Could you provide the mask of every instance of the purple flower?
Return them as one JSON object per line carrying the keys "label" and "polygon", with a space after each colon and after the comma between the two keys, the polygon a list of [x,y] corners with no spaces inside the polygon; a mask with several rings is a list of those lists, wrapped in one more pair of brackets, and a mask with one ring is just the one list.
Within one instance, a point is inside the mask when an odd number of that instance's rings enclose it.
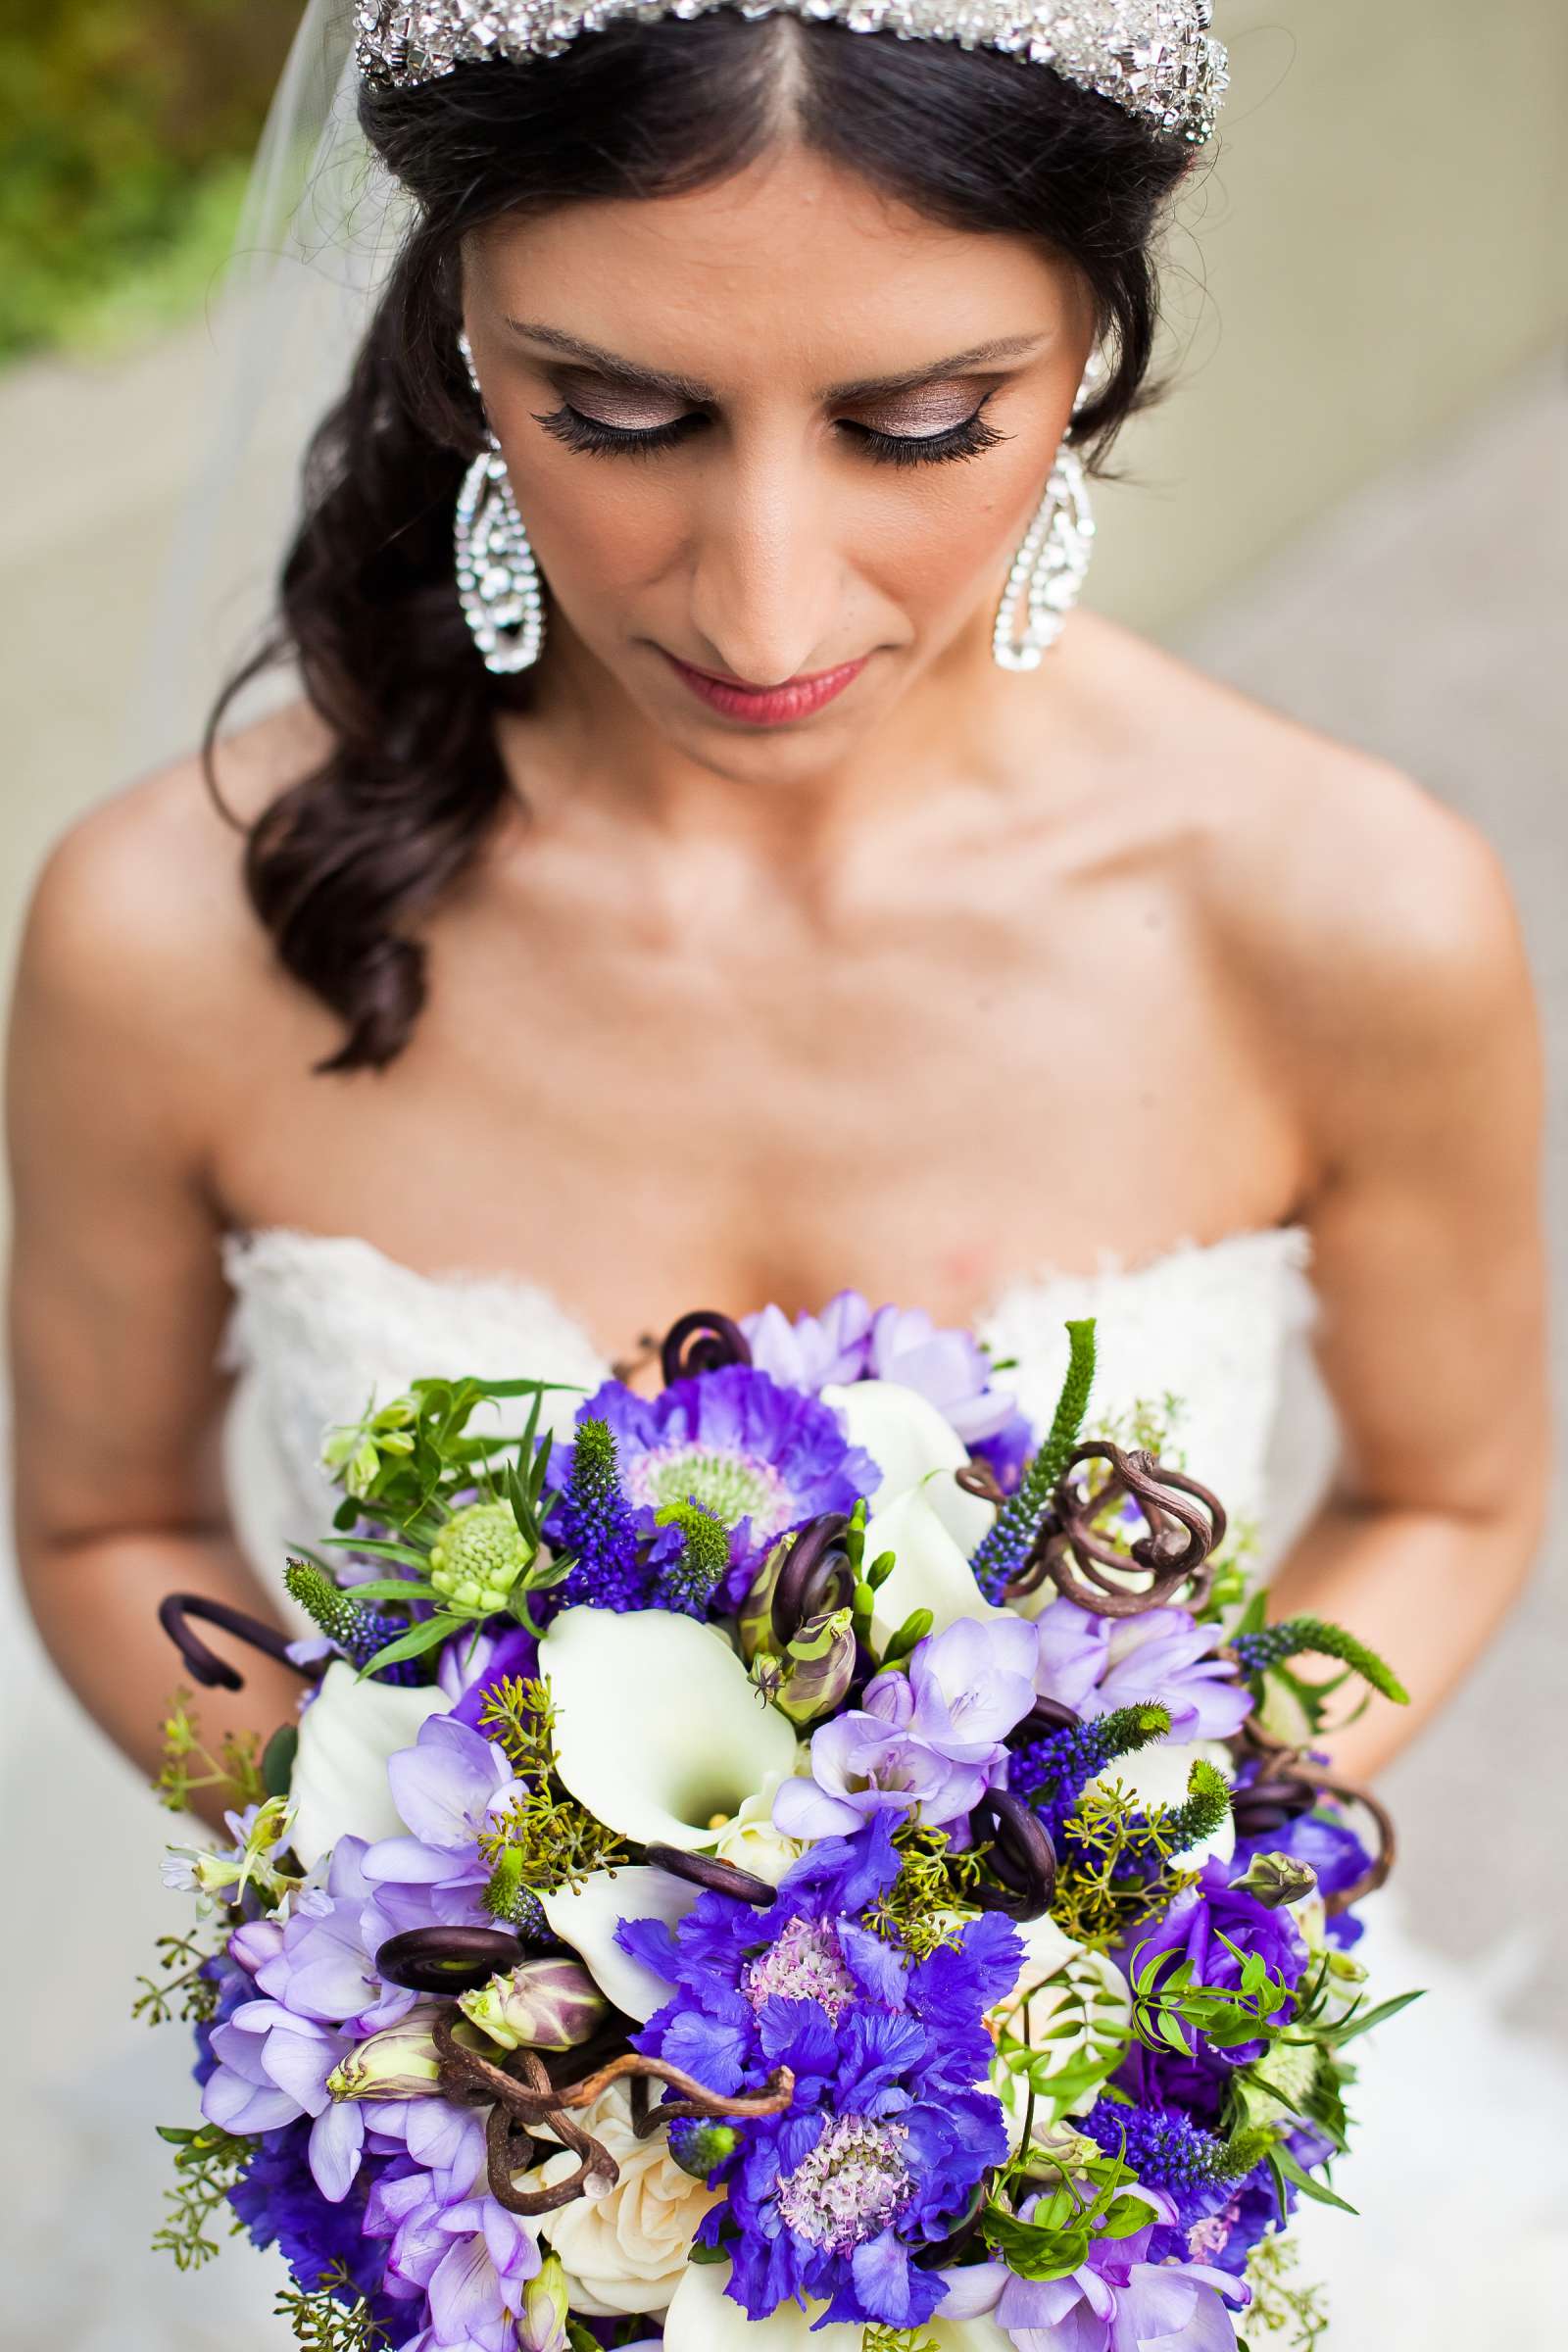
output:
{"label": "purple flower", "polygon": [[257,1989],[296,2015],[324,2023],[350,2025],[358,2034],[397,2023],[415,2003],[415,1994],[381,1981],[373,1967],[374,1944],[367,1941],[366,1914],[375,1892],[364,1870],[367,1848],[363,1839],[346,1836],[332,1852],[325,1888],[308,1889],[297,1897],[287,1921],[264,1920],[243,1924],[230,1940],[229,1955],[255,1975]]}
{"label": "purple flower", "polygon": [[741,1327],[751,1347],[753,1364],[782,1385],[816,1395],[826,1385],[847,1385],[865,1376],[872,1321],[871,1309],[862,1295],[847,1289],[835,1295],[818,1318],[803,1313],[791,1324],[777,1304],[768,1304],[758,1313],[742,1318]]}
{"label": "purple flower", "polygon": [[528,2225],[483,2191],[449,2198],[431,2174],[416,2167],[393,2166],[370,2193],[365,2223],[367,2236],[390,2239],[385,2265],[388,2295],[418,2300],[428,2313],[434,2343],[474,2352],[514,2352],[525,2288],[542,2265],[538,2242]]}
{"label": "purple flower", "polygon": [[1250,1710],[1250,1696],[1231,1662],[1214,1655],[1223,1639],[1222,1628],[1200,1625],[1185,1609],[1159,1607],[1123,1621],[1101,1618],[1064,1598],[1057,1598],[1036,1619],[1040,1643],[1037,1688],[1041,1695],[1060,1701],[1088,1718],[1152,1699],[1170,1708],[1172,1740],[1225,1739],[1239,1730]]}
{"label": "purple flower", "polygon": [[366,2233],[367,2203],[389,2160],[383,2156],[368,2156],[351,2194],[334,2204],[323,2198],[310,2173],[308,2158],[309,2125],[298,2123],[265,2134],[228,2195],[228,2201],[259,2248],[276,2243],[297,2285],[309,2294],[319,2291],[338,2264],[347,2274],[347,2285],[336,2290],[345,2302],[363,2294],[369,2301],[370,2313],[391,2345],[403,2345],[421,2323],[422,2313],[382,2293],[383,2248]]}
{"label": "purple flower", "polygon": [[507,1679],[532,1680],[538,1673],[538,1647],[536,1639],[520,1626],[506,1626],[498,1633],[466,1629],[442,1648],[436,1682],[450,1702],[450,1718],[476,1730],[488,1694]]}
{"label": "purple flower", "polygon": [[654,1537],[658,1508],[694,1499],[729,1530],[737,1569],[753,1561],[782,1534],[822,1512],[849,1511],[859,1496],[875,1492],[880,1475],[867,1453],[849,1446],[831,1409],[754,1368],[735,1365],[673,1384],[649,1400],[614,1381],[606,1384],[578,1409],[576,1419],[605,1421],[614,1438],[621,1482],[644,1536]]}
{"label": "purple flower", "polygon": [[999,1472],[1005,1465],[1020,1466],[1033,1435],[1010,1394],[992,1387],[990,1359],[967,1331],[938,1327],[923,1309],[884,1305],[873,1312],[863,1295],[849,1290],[838,1293],[818,1318],[801,1313],[792,1324],[775,1304],[741,1320],[757,1367],[784,1385],[811,1393],[868,1378],[890,1381],[916,1391],[937,1408],[971,1448],[997,1452]]}
{"label": "purple flower", "polygon": [[450,1715],[434,1714],[421,1725],[416,1744],[392,1755],[387,1767],[393,1801],[412,1835],[375,1841],[364,1857],[364,1871],[368,1881],[472,1895],[488,1880],[490,1869],[478,1850],[478,1834],[523,1791],[501,1748]]}
{"label": "purple flower", "polygon": [[786,1836],[807,1838],[852,1835],[876,1813],[917,1817],[928,1827],[942,1828],[962,1820],[1006,1767],[1005,1737],[1033,1704],[1034,1630],[1021,1620],[1003,1618],[982,1622],[965,1618],[915,1646],[907,1674],[892,1669],[869,1684],[862,1706],[818,1727],[810,1745],[811,1775],[782,1782],[774,1801],[773,1824]]}
{"label": "purple flower", "polygon": [[[1159,2193],[1139,2187],[1127,2191],[1148,2203],[1153,2215],[1150,2225],[1126,2237],[1095,2239],[1086,2265],[1063,2278],[1038,2281],[1021,2278],[1000,2262],[987,2262],[944,2274],[947,2292],[938,2316],[956,2322],[990,2314],[1022,2352],[1234,2352],[1236,2336],[1222,2297],[1243,2306],[1250,2301],[1250,2290],[1225,2272],[1199,2264],[1154,2263],[1147,2259],[1155,2225],[1169,2222],[1174,2211]],[[1020,2209],[1020,2219],[1030,2220],[1038,2199],[1031,2199]]]}
{"label": "purple flower", "polygon": [[353,2043],[353,2036],[298,2016],[270,1999],[245,2002],[212,2036],[212,2049],[219,2063],[203,2089],[202,2112],[209,2121],[241,2135],[276,2130],[307,2115],[313,2119],[308,2144],[310,2170],[322,2196],[335,2203],[345,2196],[359,2169],[365,2134],[365,2111],[357,2101],[334,2101],[326,2081]]}
{"label": "purple flower", "polygon": [[[1184,1958],[1192,1962],[1194,1983],[1215,1989],[1235,1989],[1241,1982],[1242,1959],[1254,1952],[1290,1986],[1298,1985],[1308,1962],[1307,1946],[1287,1908],[1269,1909],[1246,1891],[1229,1886],[1236,1865],[1209,1859],[1196,1885],[1177,1898],[1161,1921],[1138,1936],[1130,1957],[1130,1968],[1141,1972],[1150,1961],[1164,1954],[1174,1965]],[[1222,2051],[1214,2051],[1193,2028],[1197,2059],[1217,2066],[1222,2072],[1259,2056],[1264,2044],[1255,2040]]]}
{"label": "purple flower", "polygon": [[[1357,1836],[1326,1801],[1317,1807],[1252,1838],[1238,1841],[1232,1876],[1242,1876],[1255,1855],[1280,1851],[1313,1868],[1320,1895],[1341,1893],[1363,1876],[1372,1858]],[[1327,1918],[1324,1930],[1330,1939],[1347,1949],[1361,1939],[1365,1923],[1344,1910]],[[1256,1778],[1255,1767],[1246,1777]]]}
{"label": "purple flower", "polygon": [[794,2294],[827,2301],[826,2319],[919,2327],[942,2299],[943,2281],[911,2257],[948,2233],[988,2170],[1006,2156],[1001,2105],[974,2085],[984,2081],[991,2051],[983,2015],[1015,1982],[1022,1950],[1014,1931],[994,1913],[968,1924],[955,1941],[916,1964],[867,1931],[859,1914],[897,1876],[900,1859],[883,1821],[857,1838],[817,1847],[791,1871],[766,1910],[707,1892],[672,1931],[661,1921],[624,1922],[617,1934],[622,1947],[675,1988],[635,2043],[690,2071],[718,2094],[756,2091],[782,2066],[795,2076],[788,2113],[737,2124],[738,2146],[712,2173],[728,2193],[705,2218],[698,2236],[732,2256],[728,2293],[755,2319]]}

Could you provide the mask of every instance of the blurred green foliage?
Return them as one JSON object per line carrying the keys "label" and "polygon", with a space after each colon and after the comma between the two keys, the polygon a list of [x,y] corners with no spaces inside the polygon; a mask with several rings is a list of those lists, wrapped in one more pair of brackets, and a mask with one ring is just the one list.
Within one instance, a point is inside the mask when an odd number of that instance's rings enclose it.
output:
{"label": "blurred green foliage", "polygon": [[0,359],[48,344],[113,345],[198,304],[225,255],[251,154],[299,16],[299,0],[0,0]]}

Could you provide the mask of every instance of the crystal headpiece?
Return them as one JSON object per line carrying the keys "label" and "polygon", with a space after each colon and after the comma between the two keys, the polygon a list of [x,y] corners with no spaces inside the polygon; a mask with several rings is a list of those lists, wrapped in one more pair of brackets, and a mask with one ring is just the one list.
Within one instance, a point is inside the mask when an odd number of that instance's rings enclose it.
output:
{"label": "crystal headpiece", "polygon": [[808,21],[837,22],[854,30],[991,48],[1045,67],[1164,132],[1198,145],[1208,139],[1228,77],[1226,49],[1211,33],[1212,0],[359,0],[355,17],[359,70],[370,81],[406,86],[440,77],[464,63],[558,56],[581,34],[622,20],[693,19],[719,6],[736,6],[748,19],[788,12]]}

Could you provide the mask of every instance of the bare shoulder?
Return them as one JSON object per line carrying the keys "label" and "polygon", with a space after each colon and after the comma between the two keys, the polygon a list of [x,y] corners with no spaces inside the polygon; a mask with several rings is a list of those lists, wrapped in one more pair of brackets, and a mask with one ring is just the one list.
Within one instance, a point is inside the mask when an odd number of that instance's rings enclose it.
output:
{"label": "bare shoulder", "polygon": [[1094,660],[1120,672],[1129,750],[1166,828],[1186,882],[1200,897],[1217,945],[1265,1004],[1272,1003],[1298,1044],[1318,1040],[1336,1053],[1351,1039],[1374,1051],[1449,1036],[1472,1038],[1480,1022],[1529,1007],[1530,992],[1517,909],[1502,860],[1482,832],[1397,765],[1283,714],[1126,632],[1099,622]]}
{"label": "bare shoulder", "polygon": [[227,739],[218,753],[217,777],[227,814],[217,806],[195,754],[142,776],[100,802],[66,828],[47,855],[29,895],[17,970],[17,1019],[66,1027],[94,1024],[105,1044],[177,1036],[192,1058],[232,1040],[234,1021],[268,979],[271,953],[244,895],[241,868],[245,830],[276,795],[313,765],[325,746],[320,724],[304,705],[293,704]]}

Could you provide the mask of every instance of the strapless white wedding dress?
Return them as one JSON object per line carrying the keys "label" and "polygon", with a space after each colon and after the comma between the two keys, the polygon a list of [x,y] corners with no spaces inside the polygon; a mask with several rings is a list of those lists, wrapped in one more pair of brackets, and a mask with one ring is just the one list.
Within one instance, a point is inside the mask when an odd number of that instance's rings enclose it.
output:
{"label": "strapless white wedding dress", "polygon": [[[1333,2351],[1545,2352],[1563,2341],[1554,2309],[1568,2184],[1559,2135],[1568,2069],[1493,2021],[1485,1978],[1411,1947],[1388,1893],[1373,1902],[1365,1949],[1384,1994],[1425,1984],[1429,1996],[1385,2034],[1368,2036],[1357,2101],[1364,2144],[1339,2180],[1363,2221],[1309,2207],[1300,2221],[1301,2277],[1329,2284]],[[522,1279],[472,1268],[418,1274],[361,1239],[271,1228],[224,1237],[222,1263],[235,1295],[220,1359],[237,1378],[224,1439],[230,1505],[239,1542],[272,1590],[288,1548],[320,1537],[335,1498],[318,1467],[320,1433],[422,1374],[537,1375],[591,1389],[609,1369],[568,1305]],[[1334,1420],[1308,1346],[1315,1308],[1306,1233],[1288,1226],[1182,1248],[1129,1268],[1107,1255],[1092,1277],[1041,1272],[1007,1285],[978,1326],[1035,1418],[1049,1414],[1066,1358],[1065,1318],[1099,1317],[1098,1412],[1174,1392],[1188,1407],[1178,1430],[1192,1470],[1261,1530],[1264,1563],[1276,1561],[1321,1494],[1335,1457]],[[23,2217],[7,2286],[21,2285],[19,2347],[52,2352],[243,2352],[287,2339],[267,2315],[277,2270],[240,2245],[196,2278],[181,2279],[141,2249],[157,2217],[155,2123],[188,2113],[177,2029],[164,2029],[158,2061],[122,2035],[80,2067],[36,2053],[24,2060],[28,2153],[0,2134],[0,2211]],[[55,1740],[82,1740],[58,1695],[29,1675],[21,1718],[49,1716]],[[144,1936],[157,1932],[156,1896],[128,1886],[123,1839],[105,1861]],[[115,2005],[142,1951],[104,1931],[96,1910],[98,1947],[118,1974],[102,1997]],[[11,1715],[11,1754],[38,1774],[37,1738],[21,1739]],[[135,1865],[157,1881],[146,1821],[137,1817]],[[564,1426],[576,1399],[555,1403]],[[65,1869],[41,1851],[35,1869]]]}

